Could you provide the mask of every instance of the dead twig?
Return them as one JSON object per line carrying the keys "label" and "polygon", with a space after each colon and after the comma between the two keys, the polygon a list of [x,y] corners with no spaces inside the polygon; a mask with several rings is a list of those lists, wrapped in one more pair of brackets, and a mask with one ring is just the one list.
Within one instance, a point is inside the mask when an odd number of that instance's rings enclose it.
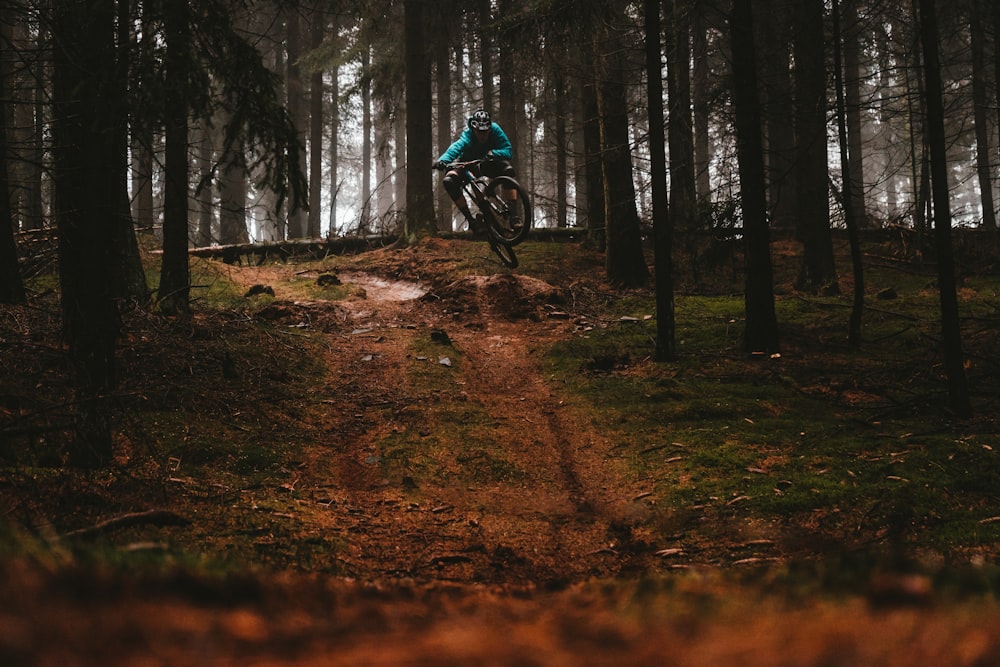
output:
{"label": "dead twig", "polygon": [[191,522],[187,519],[169,510],[152,510],[141,512],[124,514],[100,522],[95,525],[70,531],[64,534],[63,538],[89,538],[121,528],[138,525],[149,524],[159,526],[188,526]]}

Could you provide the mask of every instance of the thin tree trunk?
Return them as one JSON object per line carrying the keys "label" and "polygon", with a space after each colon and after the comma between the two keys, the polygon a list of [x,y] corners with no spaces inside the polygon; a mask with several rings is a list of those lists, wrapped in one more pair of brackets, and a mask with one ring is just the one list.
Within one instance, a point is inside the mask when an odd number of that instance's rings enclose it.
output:
{"label": "thin tree trunk", "polygon": [[482,107],[492,111],[494,104],[494,76],[492,55],[493,45],[488,31],[481,29],[491,24],[492,20],[491,0],[479,0],[478,4],[480,48],[480,57],[482,92]]}
{"label": "thin tree trunk", "polygon": [[580,89],[583,121],[583,155],[585,175],[586,209],[584,213],[589,242],[602,251],[606,246],[607,230],[604,184],[604,165],[601,155],[601,115],[598,102],[597,83],[597,58],[595,50],[596,46],[592,40],[586,40],[582,50],[585,61],[585,76]]}
{"label": "thin tree trunk", "polygon": [[[335,64],[332,69],[330,79],[331,81],[329,99],[330,116],[329,123],[330,138],[328,146],[328,158],[330,166],[329,181],[330,203],[328,236],[333,237],[339,234],[339,227],[337,209],[341,184],[339,174],[340,113],[339,92],[340,94],[339,79],[340,68]],[[339,34],[339,19],[335,13],[332,20],[331,34],[336,38]]]}
{"label": "thin tree trunk", "polygon": [[938,256],[938,271],[944,355],[951,407],[960,418],[971,417],[972,410],[964,368],[964,355],[961,336],[956,288],[955,269],[951,238],[952,223],[944,126],[945,122],[938,41],[939,37],[934,0],[919,0],[919,19],[924,58],[924,74],[926,86],[928,135],[930,144],[934,214],[935,245]]}
{"label": "thin tree trunk", "polygon": [[572,165],[575,189],[575,197],[573,203],[573,219],[575,226],[585,229],[589,228],[589,211],[588,196],[589,192],[588,169],[589,158],[586,152],[586,146],[584,126],[582,83],[578,78],[576,83],[571,85],[569,98],[570,114],[573,130],[570,138],[572,149],[573,161]]}
{"label": "thin tree trunk", "polygon": [[710,165],[712,158],[712,147],[709,135],[710,119],[709,97],[710,77],[707,32],[704,3],[694,2],[692,6],[692,44],[693,58],[692,99],[694,119],[694,152],[695,186],[696,196],[699,201],[710,201],[711,195]]}
{"label": "thin tree trunk", "polygon": [[766,12],[756,24],[756,29],[762,33],[763,43],[769,46],[758,55],[762,61],[761,82],[759,93],[762,97],[766,145],[765,165],[767,180],[767,193],[772,228],[788,230],[797,228],[799,174],[796,164],[796,122],[790,48],[793,32],[794,3],[800,0],[769,0],[760,4]]}
{"label": "thin tree trunk", "polygon": [[637,208],[629,133],[628,92],[625,83],[628,77],[619,23],[622,16],[609,13],[603,48],[606,70],[602,68],[598,89],[605,200],[605,215],[607,223],[606,264],[609,281],[614,285],[625,287],[636,287],[645,285],[648,279],[648,269],[643,254],[641,233]]}
{"label": "thin tree trunk", "polygon": [[798,193],[798,226],[804,253],[801,273],[795,284],[798,289],[829,294],[839,293],[831,233],[828,195],[827,96],[824,38],[824,0],[802,0],[797,7],[795,50],[797,106],[796,110]]}
{"label": "thin tree trunk", "polygon": [[132,141],[132,176],[133,218],[138,229],[151,233],[154,227],[153,164],[153,155],[149,148],[153,139],[149,136],[138,137],[133,132]]}
{"label": "thin tree trunk", "polygon": [[555,221],[557,227],[564,229],[567,225],[568,211],[567,192],[568,188],[567,179],[567,159],[568,147],[566,118],[567,112],[566,106],[567,98],[565,90],[567,82],[560,71],[556,76],[554,83],[555,124],[554,133],[556,155],[555,172],[556,189],[555,196],[556,202]]}
{"label": "thin tree trunk", "polygon": [[[322,70],[317,70],[310,76],[309,135],[309,208],[307,222],[307,237],[318,239],[321,235],[321,205],[323,178],[323,162],[324,90]],[[313,49],[319,48],[323,41],[325,24],[325,9],[312,8],[311,45]]]}
{"label": "thin tree trunk", "polygon": [[372,190],[371,181],[372,159],[372,130],[371,59],[370,48],[366,46],[362,52],[362,72],[361,93],[362,115],[361,160],[361,196],[358,233],[363,236],[369,233],[372,214]]}
{"label": "thin tree trunk", "polygon": [[664,4],[667,21],[667,47],[669,119],[667,128],[670,157],[670,211],[673,229],[686,241],[692,266],[692,274],[697,282],[699,274],[697,262],[698,252],[697,239],[698,219],[696,205],[694,163],[694,146],[691,107],[691,91],[688,4],[686,0],[665,0]]}
{"label": "thin tree trunk", "polygon": [[214,129],[211,123],[203,121],[197,131],[200,135],[200,141],[196,144],[198,171],[198,184],[200,189],[197,194],[198,214],[198,220],[194,243],[198,247],[205,247],[211,245],[213,238],[212,232],[214,213],[214,201],[213,180],[211,172],[214,154]]}
{"label": "thin tree trunk", "polygon": [[[117,274],[114,279],[116,296],[132,300],[138,303],[147,303],[150,295],[131,213],[128,190],[129,174],[129,137],[126,113],[122,112],[122,122],[116,126],[116,156],[118,195],[114,248]],[[114,85],[116,94],[123,102],[128,99],[129,93],[131,38],[131,0],[117,0],[117,41]]]}
{"label": "thin tree trunk", "polygon": [[858,349],[861,343],[861,330],[864,307],[864,276],[858,229],[859,221],[851,194],[851,183],[855,182],[853,172],[857,165],[850,154],[852,144],[849,141],[847,116],[849,112],[845,89],[846,84],[842,73],[845,67],[841,57],[842,51],[841,44],[854,38],[850,33],[842,33],[841,8],[838,0],[833,0],[832,10],[834,28],[833,32],[835,80],[840,157],[842,170],[842,192],[845,221],[848,233],[851,252],[854,282],[852,311],[849,322],[848,340],[849,348]]}
{"label": "thin tree trunk", "polygon": [[381,95],[377,102],[379,108],[373,127],[375,135],[375,145],[374,160],[375,164],[374,205],[374,221],[383,226],[393,207],[392,176],[391,134],[392,130],[391,100]]}
{"label": "thin tree trunk", "polygon": [[[302,54],[301,23],[298,6],[289,6],[286,11],[287,56],[286,65],[286,100],[288,113],[296,127],[301,141],[305,145],[305,131],[307,127],[301,69],[299,63]],[[288,238],[304,238],[307,234],[307,217],[304,211],[288,207],[288,217],[287,234]],[[304,151],[299,158],[303,161],[307,160]],[[302,173],[306,173],[305,164],[301,164]]]}
{"label": "thin tree trunk", "polygon": [[219,177],[219,197],[220,201],[219,222],[219,230],[220,242],[225,245],[244,243],[248,242],[246,202],[248,193],[247,170],[238,156],[235,160],[226,160]]}
{"label": "thin tree trunk", "polygon": [[744,351],[754,353],[777,353],[779,346],[778,333],[774,303],[772,269],[765,189],[765,174],[763,143],[761,132],[762,123],[758,98],[753,21],[752,0],[734,0],[730,22],[733,56],[735,119],[737,140],[746,263],[745,311],[746,321],[743,343]]}
{"label": "thin tree trunk", "polygon": [[665,145],[665,124],[663,106],[660,0],[644,0],[644,26],[647,84],[647,106],[649,118],[649,135],[650,169],[654,242],[656,317],[657,331],[654,356],[657,361],[669,361],[676,357],[672,256],[672,227],[668,208],[666,183],[667,171]]}
{"label": "thin tree trunk", "polygon": [[[911,46],[903,57],[907,58],[904,73],[906,83],[907,115],[910,120],[910,147],[912,172],[914,207],[914,220],[913,224],[917,238],[916,247],[922,251],[924,243],[923,239],[928,227],[928,211],[930,199],[930,179],[929,152],[927,143],[926,102],[923,77],[916,73],[911,80],[910,72],[920,72],[923,68],[920,32],[914,29]],[[917,0],[912,0],[913,16],[918,15]],[[915,80],[916,90],[912,87]]]}
{"label": "thin tree trunk", "polygon": [[418,239],[435,234],[431,171],[433,141],[431,129],[432,92],[430,63],[427,55],[424,24],[428,0],[404,0],[405,59],[406,107],[407,151],[406,239]]}
{"label": "thin tree trunk", "polygon": [[55,210],[59,240],[59,268],[64,332],[77,391],[77,411],[74,436],[70,451],[70,463],[83,467],[103,467],[112,460],[112,432],[109,394],[116,386],[115,350],[120,327],[113,282],[116,272],[113,261],[118,206],[118,145],[114,138],[124,119],[125,100],[108,92],[118,90],[113,81],[115,73],[107,64],[115,61],[115,12],[112,0],[91,1],[67,0],[53,6],[53,36],[60,47],[54,50],[53,92],[54,120],[53,131]]}
{"label": "thin tree trunk", "polygon": [[160,286],[158,295],[161,308],[167,315],[189,311],[190,274],[188,254],[189,240],[188,217],[188,110],[184,92],[189,84],[188,57],[190,50],[190,29],[186,5],[178,3],[171,5],[166,13],[165,30],[167,41],[166,71],[168,95],[166,103],[165,146],[165,158],[164,162],[165,180],[162,264]]}
{"label": "thin tree trunk", "polygon": [[988,113],[988,97],[986,81],[985,44],[985,34],[982,18],[986,8],[977,1],[972,3],[974,11],[971,20],[971,39],[973,96],[976,145],[976,160],[981,204],[983,211],[982,223],[984,228],[995,231],[998,227],[994,206],[992,178],[990,160]]}
{"label": "thin tree trunk", "polygon": [[8,26],[3,24],[4,35],[0,37],[0,303],[9,303],[22,304],[26,302],[26,296],[19,270],[18,254],[14,234],[16,225],[14,219],[11,203],[7,156],[9,155],[8,136],[9,121],[8,116],[8,106],[5,101],[8,97],[9,79],[6,64],[6,48],[9,41],[5,39]]}
{"label": "thin tree trunk", "polygon": [[397,99],[395,120],[393,125],[394,135],[394,172],[395,176],[394,185],[395,202],[397,212],[406,209],[407,177],[407,130],[406,123],[407,111],[404,95],[400,95]]}
{"label": "thin tree trunk", "polygon": [[[989,2],[990,12],[992,17],[993,35],[994,73],[994,92],[996,97],[997,121],[998,128],[1000,128],[1000,5],[996,2]],[[1000,152],[1000,141],[998,141],[998,152]]]}
{"label": "thin tree trunk", "polygon": [[[30,122],[33,128],[30,141],[31,147],[28,151],[29,155],[25,169],[24,181],[26,209],[22,218],[22,231],[43,229],[45,204],[43,193],[43,176],[45,172],[45,161],[48,157],[45,150],[45,116],[48,106],[48,96],[47,67],[39,63],[33,78],[34,84],[31,91],[33,112]],[[39,49],[45,50],[51,47],[47,29],[43,23],[38,25],[35,41]]]}
{"label": "thin tree trunk", "polygon": [[845,206],[851,206],[854,223],[860,228],[868,227],[865,197],[864,159],[864,144],[862,124],[861,75],[860,57],[862,45],[860,41],[860,29],[857,8],[857,0],[846,0],[843,5],[841,25],[843,32],[842,50],[843,58],[843,83],[849,160],[849,179],[845,180],[844,186],[847,197]]}
{"label": "thin tree trunk", "polygon": [[[451,49],[449,41],[450,12],[440,12],[436,20],[436,28],[440,33],[440,38],[434,42],[436,69],[437,95],[437,155],[444,153],[450,145],[453,139],[451,127],[452,119],[451,107],[452,103]],[[453,206],[447,191],[441,186],[437,190],[437,223],[440,230],[451,231],[453,227]],[[454,9],[450,2],[447,9]]]}

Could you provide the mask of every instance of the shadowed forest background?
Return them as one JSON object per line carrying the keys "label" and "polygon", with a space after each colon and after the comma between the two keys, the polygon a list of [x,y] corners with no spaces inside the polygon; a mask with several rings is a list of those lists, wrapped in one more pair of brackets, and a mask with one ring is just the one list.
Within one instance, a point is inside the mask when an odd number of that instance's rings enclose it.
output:
{"label": "shadowed forest background", "polygon": [[[997,660],[998,374],[997,172],[1000,161],[1000,7],[986,0],[878,2],[860,0],[600,1],[523,0],[339,2],[189,0],[0,1],[0,511],[0,560],[5,566],[0,652],[18,664],[130,662],[155,653],[175,665],[259,658],[268,664],[450,662],[655,664],[668,652],[684,664],[837,664],[989,664]],[[512,139],[517,177],[531,195],[536,218],[517,271],[504,270],[466,229],[430,166],[483,107]],[[509,643],[488,639],[497,619]]]}

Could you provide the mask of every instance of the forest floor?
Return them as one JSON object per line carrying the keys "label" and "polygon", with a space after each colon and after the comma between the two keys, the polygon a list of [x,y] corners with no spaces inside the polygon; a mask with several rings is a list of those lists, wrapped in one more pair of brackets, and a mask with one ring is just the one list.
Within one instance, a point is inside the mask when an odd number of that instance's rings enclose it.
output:
{"label": "forest floor", "polygon": [[[0,663],[34,665],[768,665],[1000,665],[1000,608],[992,596],[938,597],[930,577],[903,570],[872,575],[867,590],[838,593],[808,584],[800,592],[785,579],[798,561],[814,562],[840,540],[863,543],[879,535],[821,531],[721,513],[680,519],[622,453],[622,438],[583,410],[543,360],[555,344],[619,323],[603,307],[630,294],[606,286],[597,254],[580,247],[532,274],[501,269],[484,245],[438,238],[406,249],[385,249],[327,263],[210,264],[220,280],[242,294],[259,285],[274,293],[250,297],[244,313],[216,311],[164,324],[134,313],[122,357],[128,389],[115,471],[70,477],[42,464],[0,470],[0,507],[18,546],[0,560]],[[154,508],[164,511],[131,525],[99,531],[99,520]],[[993,563],[997,544],[986,540],[964,556]],[[628,360],[595,358],[596,371],[627,371]],[[60,370],[54,360],[33,381],[40,387]],[[91,527],[85,550],[78,549],[71,530]],[[326,277],[338,290],[334,299],[315,287]],[[239,451],[209,452],[224,441],[239,442]],[[207,567],[197,554],[199,547],[220,565]],[[711,533],[684,527],[712,520]],[[33,316],[5,310],[6,322]],[[1,403],[7,417],[19,408]]]}

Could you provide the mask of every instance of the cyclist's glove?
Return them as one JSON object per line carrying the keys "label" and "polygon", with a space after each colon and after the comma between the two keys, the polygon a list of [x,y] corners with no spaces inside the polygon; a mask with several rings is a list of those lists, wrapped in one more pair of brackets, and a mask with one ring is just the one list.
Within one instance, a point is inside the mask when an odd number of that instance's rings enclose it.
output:
{"label": "cyclist's glove", "polygon": [[432,168],[436,170],[440,170],[442,171],[446,169],[448,165],[444,162],[439,160],[433,163]]}

